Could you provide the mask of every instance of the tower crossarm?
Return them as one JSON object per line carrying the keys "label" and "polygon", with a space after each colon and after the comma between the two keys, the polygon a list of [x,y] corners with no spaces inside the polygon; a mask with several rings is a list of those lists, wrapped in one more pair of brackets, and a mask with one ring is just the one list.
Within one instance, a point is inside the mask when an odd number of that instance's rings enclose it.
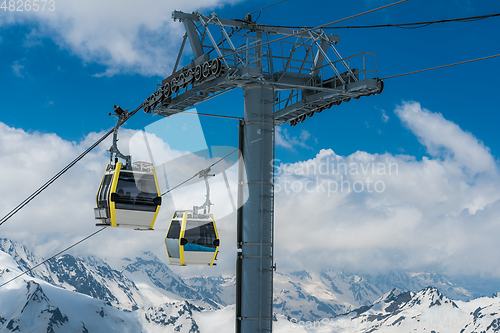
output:
{"label": "tower crossarm", "polygon": [[[208,24],[218,25],[220,24],[226,27],[235,28],[252,31],[258,31],[275,35],[281,35],[307,37],[308,35],[306,29],[293,29],[277,27],[273,26],[261,25],[251,21],[235,20],[219,18],[216,22],[209,19],[212,17],[218,17],[215,13],[209,16],[205,16],[197,12],[191,13],[186,13],[179,11],[174,11],[172,14],[172,18],[181,22],[189,21],[194,22],[198,22],[209,21]],[[338,35],[328,35],[331,39],[333,41],[337,43],[341,40]]]}
{"label": "tower crossarm", "polygon": [[[278,125],[288,122],[293,126],[303,121],[309,116],[349,100],[380,93],[383,88],[383,82],[377,77],[376,54],[364,52],[343,58],[337,49],[340,36],[328,34],[320,29],[292,29],[258,24],[252,21],[249,15],[242,20],[220,18],[214,13],[207,16],[198,12],[190,13],[175,11],[172,14],[173,19],[182,22],[186,30],[186,37],[192,49],[191,60],[162,81],[162,85],[144,103],[144,112],[169,116],[175,114],[213,97],[238,87],[245,87],[252,84],[272,85],[275,93],[274,104],[275,118]],[[184,43],[177,59],[185,61],[188,56],[182,55]]]}

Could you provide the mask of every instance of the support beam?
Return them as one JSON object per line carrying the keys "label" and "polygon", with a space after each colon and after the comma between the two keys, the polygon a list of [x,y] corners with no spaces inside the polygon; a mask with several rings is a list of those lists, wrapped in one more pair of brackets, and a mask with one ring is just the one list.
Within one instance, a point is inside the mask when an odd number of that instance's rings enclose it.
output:
{"label": "support beam", "polygon": [[246,187],[248,191],[248,198],[243,207],[241,226],[241,252],[239,256],[237,270],[240,276],[239,293],[240,304],[237,304],[237,333],[272,332],[273,270],[273,186],[272,181],[274,141],[274,127],[273,106],[274,92],[272,86],[260,84],[244,86],[244,128],[243,141],[244,161],[247,178]]}
{"label": "support beam", "polygon": [[240,120],[239,125],[239,154],[240,152],[238,163],[238,199],[237,222],[237,247],[236,280],[236,327],[235,332],[240,333],[241,331],[241,321],[237,318],[241,318],[241,292],[242,288],[241,283],[242,254],[241,250],[242,246],[242,223],[244,195],[244,166],[244,121]]}
{"label": "support beam", "polygon": [[200,57],[204,54],[202,45],[198,36],[198,34],[196,30],[196,27],[193,21],[185,20],[183,22],[192,50],[195,59],[199,58]]}
{"label": "support beam", "polygon": [[[259,25],[254,22],[247,22],[239,20],[232,20],[228,19],[218,18],[218,21],[223,25],[227,27],[246,29],[254,31],[260,31],[266,33],[292,36],[304,37],[308,37],[307,32],[301,32],[301,30],[269,26],[263,25]],[[172,14],[172,18],[179,21],[184,22],[188,21],[195,22],[201,22],[200,17],[204,17],[199,13],[184,13],[180,11],[174,11]],[[339,43],[340,39],[338,35],[328,35],[331,40]],[[210,24],[218,24],[214,22],[216,21],[211,21]],[[213,16],[203,16],[208,18]]]}
{"label": "support beam", "polygon": [[322,67],[324,59],[324,53],[325,55],[329,45],[326,40],[322,40],[320,44],[320,48],[324,51],[322,52],[318,49],[316,53],[313,65],[311,71],[311,76],[312,78],[316,78],[320,73],[320,68]]}

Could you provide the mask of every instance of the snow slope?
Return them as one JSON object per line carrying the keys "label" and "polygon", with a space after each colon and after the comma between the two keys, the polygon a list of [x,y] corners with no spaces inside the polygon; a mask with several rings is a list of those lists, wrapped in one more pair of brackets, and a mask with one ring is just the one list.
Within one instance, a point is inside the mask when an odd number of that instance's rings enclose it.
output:
{"label": "snow slope", "polygon": [[444,296],[437,288],[428,287],[416,293],[394,289],[370,305],[361,307],[347,314],[332,318],[325,318],[317,322],[291,320],[291,329],[295,329],[299,332],[331,333],[405,333],[412,332],[447,333],[498,332],[500,328],[498,324],[500,320],[500,298],[496,296],[491,298],[485,297],[468,301],[454,301]]}
{"label": "snow slope", "polygon": [[[172,272],[166,264],[149,252],[132,259],[124,259],[125,265],[118,271],[97,257],[79,258],[67,254],[59,256],[26,275],[0,288],[0,332],[200,332],[234,332],[235,277],[182,277]],[[285,274],[276,272],[274,282],[275,332],[394,332],[467,333],[500,331],[500,297],[483,297],[470,300],[477,291],[471,291],[437,274],[426,273],[392,272],[384,275],[372,276],[324,270],[318,273],[302,271]],[[0,284],[30,267],[44,261],[21,244],[0,238]]]}

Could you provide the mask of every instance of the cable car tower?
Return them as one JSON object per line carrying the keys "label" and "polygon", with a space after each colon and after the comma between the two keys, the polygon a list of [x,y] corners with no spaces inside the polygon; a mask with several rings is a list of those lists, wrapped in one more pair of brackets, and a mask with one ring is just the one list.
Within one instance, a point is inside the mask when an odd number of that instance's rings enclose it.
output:
{"label": "cable car tower", "polygon": [[[144,111],[166,117],[173,115],[204,101],[239,87],[244,90],[244,119],[240,124],[240,147],[247,176],[244,185],[242,176],[239,180],[239,202],[242,200],[243,186],[248,194],[248,199],[238,211],[237,247],[238,251],[237,268],[236,333],[272,332],[273,304],[273,271],[276,267],[273,260],[273,208],[274,204],[273,183],[275,136],[275,126],[288,123],[293,126],[314,115],[341,103],[379,93],[383,90],[383,82],[377,78],[375,54],[363,52],[343,59],[336,48],[340,36],[328,34],[320,29],[292,29],[256,24],[248,14],[244,20],[231,20],[219,18],[215,13],[208,16],[195,12],[190,14],[174,10],[172,18],[183,23],[186,31],[172,75],[163,80],[161,86],[145,102]],[[193,60],[181,69],[177,69],[187,40],[191,46]]]}

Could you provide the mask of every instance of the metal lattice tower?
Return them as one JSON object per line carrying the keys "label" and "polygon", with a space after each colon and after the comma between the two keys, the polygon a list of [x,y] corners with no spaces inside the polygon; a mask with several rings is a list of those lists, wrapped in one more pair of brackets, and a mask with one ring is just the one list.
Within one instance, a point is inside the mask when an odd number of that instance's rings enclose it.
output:
{"label": "metal lattice tower", "polygon": [[[274,206],[273,179],[274,163],[274,127],[288,122],[294,126],[317,113],[349,100],[380,93],[384,85],[377,77],[375,54],[363,52],[343,59],[336,48],[340,36],[327,34],[321,29],[306,29],[298,30],[255,24],[249,15],[243,20],[230,20],[219,18],[215,13],[208,16],[196,12],[191,14],[173,11],[172,18],[183,23],[186,31],[173,74],[162,81],[161,87],[145,101],[144,111],[167,117],[238,87],[244,89],[244,120],[240,125],[240,147],[246,172],[245,185],[240,171],[239,184],[239,202],[242,202],[243,189],[248,192],[248,199],[238,211],[236,333],[272,332],[273,306],[273,271],[276,267],[273,260]],[[181,69],[177,69],[187,40],[189,41],[194,59]]]}

